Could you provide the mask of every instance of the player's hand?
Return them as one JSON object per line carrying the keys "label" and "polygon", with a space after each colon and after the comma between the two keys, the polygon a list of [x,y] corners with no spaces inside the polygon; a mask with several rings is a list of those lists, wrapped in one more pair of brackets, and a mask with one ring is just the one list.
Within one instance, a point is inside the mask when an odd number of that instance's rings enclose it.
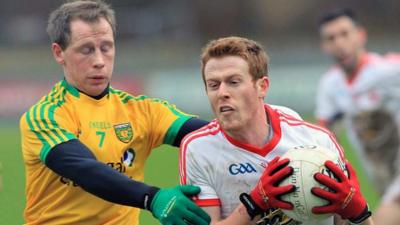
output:
{"label": "player's hand", "polygon": [[160,189],[156,194],[152,200],[150,208],[153,214],[162,224],[167,225],[183,225],[187,224],[200,225],[206,225],[210,224],[211,219],[208,214],[204,211],[188,198],[188,197],[196,195],[200,192],[200,188],[196,186],[185,185],[167,189]]}
{"label": "player's hand", "polygon": [[325,166],[336,176],[337,180],[321,173],[317,173],[313,176],[318,182],[330,188],[333,192],[317,187],[312,188],[311,192],[315,195],[330,202],[328,205],[315,207],[311,211],[316,214],[335,213],[339,215],[344,219],[348,219],[352,221],[364,216],[365,213],[369,213],[368,210],[367,203],[360,190],[359,183],[357,179],[356,174],[349,162],[345,162],[350,176],[348,178],[341,169],[331,161],[326,161]]}
{"label": "player's hand", "polygon": [[288,166],[289,162],[289,159],[284,159],[279,161],[279,157],[275,157],[268,165],[259,180],[256,186],[252,191],[250,195],[253,201],[264,211],[271,208],[278,208],[292,210],[293,206],[290,202],[282,201],[279,197],[282,195],[287,194],[295,190],[295,186],[293,185],[278,186],[281,181],[290,176],[293,172],[293,168]]}

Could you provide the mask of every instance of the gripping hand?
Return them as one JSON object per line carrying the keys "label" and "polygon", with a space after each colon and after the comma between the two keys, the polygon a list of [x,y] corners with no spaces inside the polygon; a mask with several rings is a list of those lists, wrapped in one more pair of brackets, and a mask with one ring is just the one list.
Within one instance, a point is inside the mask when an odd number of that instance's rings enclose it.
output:
{"label": "gripping hand", "polygon": [[290,203],[278,198],[282,195],[287,194],[295,190],[295,185],[278,186],[281,181],[290,176],[293,172],[293,168],[288,166],[289,162],[289,159],[284,159],[279,161],[279,157],[275,157],[268,165],[259,180],[256,186],[252,191],[250,195],[253,201],[264,211],[271,208],[278,208],[291,210],[294,206]]}
{"label": "gripping hand", "polygon": [[312,188],[311,192],[315,195],[330,202],[328,205],[315,207],[311,211],[316,214],[331,213],[335,213],[339,215],[344,219],[349,219],[351,222],[356,221],[364,220],[370,216],[370,212],[368,210],[367,203],[360,190],[359,183],[357,179],[356,174],[349,162],[345,162],[350,176],[348,178],[341,169],[331,161],[326,161],[325,166],[339,179],[337,180],[321,173],[316,173],[314,177],[317,181],[331,189],[331,191],[316,187]]}
{"label": "gripping hand", "polygon": [[211,220],[208,214],[204,211],[188,198],[188,197],[196,195],[200,192],[200,188],[196,186],[185,185],[167,189],[160,189],[156,194],[153,199],[151,203],[150,209],[152,212],[154,217],[158,219],[163,225],[183,225],[187,224],[200,225],[208,225]]}

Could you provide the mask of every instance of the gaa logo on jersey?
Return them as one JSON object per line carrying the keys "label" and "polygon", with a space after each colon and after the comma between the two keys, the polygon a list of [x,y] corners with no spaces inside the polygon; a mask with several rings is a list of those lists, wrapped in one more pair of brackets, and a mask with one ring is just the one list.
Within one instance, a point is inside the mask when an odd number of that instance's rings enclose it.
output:
{"label": "gaa logo on jersey", "polygon": [[121,142],[127,143],[132,140],[133,134],[132,128],[130,124],[131,123],[126,123],[122,124],[114,125],[114,130],[116,134],[116,135]]}
{"label": "gaa logo on jersey", "polygon": [[234,175],[241,174],[257,172],[255,168],[249,163],[237,163],[239,164],[234,163],[229,166],[229,170],[230,174]]}

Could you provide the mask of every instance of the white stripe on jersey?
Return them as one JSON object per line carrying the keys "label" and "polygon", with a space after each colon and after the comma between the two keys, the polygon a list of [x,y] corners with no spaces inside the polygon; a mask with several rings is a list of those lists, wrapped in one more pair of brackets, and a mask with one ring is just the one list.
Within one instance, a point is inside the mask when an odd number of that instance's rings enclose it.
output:
{"label": "white stripe on jersey", "polygon": [[186,169],[186,160],[185,158],[187,146],[189,142],[195,138],[203,136],[212,134],[216,132],[220,129],[219,125],[216,121],[215,119],[208,124],[202,128],[201,128],[186,135],[182,141],[180,149],[181,149],[180,153],[179,162],[180,174],[184,176],[180,176],[180,183],[182,184],[186,184],[186,177],[185,173]]}

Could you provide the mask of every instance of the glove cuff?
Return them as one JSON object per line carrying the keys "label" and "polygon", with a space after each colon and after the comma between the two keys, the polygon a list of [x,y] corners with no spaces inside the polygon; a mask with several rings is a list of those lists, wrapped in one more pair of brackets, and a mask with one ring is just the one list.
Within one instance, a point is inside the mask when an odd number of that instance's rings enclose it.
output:
{"label": "glove cuff", "polygon": [[245,193],[241,193],[243,194],[240,194],[239,198],[241,202],[245,207],[247,211],[249,216],[250,216],[251,220],[253,220],[255,216],[260,215],[263,211],[256,203],[249,194]]}
{"label": "glove cuff", "polygon": [[151,211],[152,211],[153,202],[158,192],[159,194],[160,188],[154,187],[149,187],[146,194],[145,193],[143,201],[144,209]]}
{"label": "glove cuff", "polygon": [[371,210],[370,212],[369,207],[367,204],[363,211],[360,215],[353,219],[349,219],[350,225],[356,225],[360,224],[367,219],[372,215]]}

